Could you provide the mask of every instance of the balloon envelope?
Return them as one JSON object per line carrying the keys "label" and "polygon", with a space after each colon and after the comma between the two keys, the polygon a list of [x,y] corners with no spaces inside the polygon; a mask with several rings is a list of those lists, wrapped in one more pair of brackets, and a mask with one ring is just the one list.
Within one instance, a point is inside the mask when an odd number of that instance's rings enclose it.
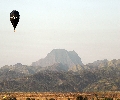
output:
{"label": "balloon envelope", "polygon": [[15,29],[19,21],[20,17],[19,12],[15,10],[13,10],[10,14],[10,20],[14,28],[14,32],[15,30]]}

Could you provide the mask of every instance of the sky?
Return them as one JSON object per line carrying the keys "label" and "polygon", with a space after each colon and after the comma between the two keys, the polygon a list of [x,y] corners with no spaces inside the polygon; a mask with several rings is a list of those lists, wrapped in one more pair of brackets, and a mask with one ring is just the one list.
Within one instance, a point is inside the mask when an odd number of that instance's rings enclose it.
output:
{"label": "sky", "polygon": [[[65,49],[69,51],[74,50],[79,56],[84,64],[91,63],[94,61],[106,59],[110,60],[115,59],[120,59],[120,0],[0,0],[0,67],[7,65],[13,65],[17,63],[21,63],[24,65],[30,65],[34,62],[42,58],[46,57],[48,53],[55,49]],[[12,25],[10,21],[10,11],[15,10],[19,11],[20,19],[15,32]]]}

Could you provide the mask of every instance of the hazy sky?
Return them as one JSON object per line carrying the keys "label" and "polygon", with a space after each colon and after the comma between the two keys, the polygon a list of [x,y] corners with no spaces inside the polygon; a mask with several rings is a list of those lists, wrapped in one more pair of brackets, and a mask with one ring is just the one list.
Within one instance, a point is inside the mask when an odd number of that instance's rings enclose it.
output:
{"label": "hazy sky", "polygon": [[[0,0],[0,67],[7,65],[13,65],[17,63],[20,63],[29,65],[33,62],[45,57],[52,49],[65,49],[69,51],[75,50],[81,58],[84,64],[98,60],[108,59],[109,60],[116,59],[120,59],[120,0]],[[20,20],[16,28],[16,32],[14,32],[13,27],[10,21],[10,12],[13,10],[17,10],[20,14]]]}

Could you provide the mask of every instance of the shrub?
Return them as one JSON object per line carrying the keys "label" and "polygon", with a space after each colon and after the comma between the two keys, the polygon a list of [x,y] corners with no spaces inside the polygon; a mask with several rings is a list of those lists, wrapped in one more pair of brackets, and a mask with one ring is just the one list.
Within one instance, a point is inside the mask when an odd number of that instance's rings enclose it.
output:
{"label": "shrub", "polygon": [[26,98],[26,100],[32,100],[30,98]]}
{"label": "shrub", "polygon": [[16,97],[12,96],[8,97],[6,97],[1,100],[17,100]]}
{"label": "shrub", "polygon": [[54,98],[50,98],[49,100],[56,100]]}
{"label": "shrub", "polygon": [[35,100],[35,98],[26,98],[26,100]]}
{"label": "shrub", "polygon": [[83,100],[83,97],[81,96],[79,96],[75,99],[78,100]]}
{"label": "shrub", "polygon": [[105,100],[113,100],[113,98],[105,98]]}

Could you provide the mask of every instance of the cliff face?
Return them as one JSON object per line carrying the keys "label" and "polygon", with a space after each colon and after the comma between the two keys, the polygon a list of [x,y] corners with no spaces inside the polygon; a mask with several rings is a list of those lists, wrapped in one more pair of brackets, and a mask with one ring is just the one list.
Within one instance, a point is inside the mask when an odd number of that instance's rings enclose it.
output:
{"label": "cliff face", "polygon": [[37,61],[32,63],[32,66],[42,66],[43,67],[50,66],[56,63],[61,63],[67,65],[68,67],[72,67],[78,65],[83,65],[83,64],[80,57],[78,55],[75,51],[68,51],[64,49],[54,49],[49,53],[48,53],[46,57],[43,59],[41,59]]}

